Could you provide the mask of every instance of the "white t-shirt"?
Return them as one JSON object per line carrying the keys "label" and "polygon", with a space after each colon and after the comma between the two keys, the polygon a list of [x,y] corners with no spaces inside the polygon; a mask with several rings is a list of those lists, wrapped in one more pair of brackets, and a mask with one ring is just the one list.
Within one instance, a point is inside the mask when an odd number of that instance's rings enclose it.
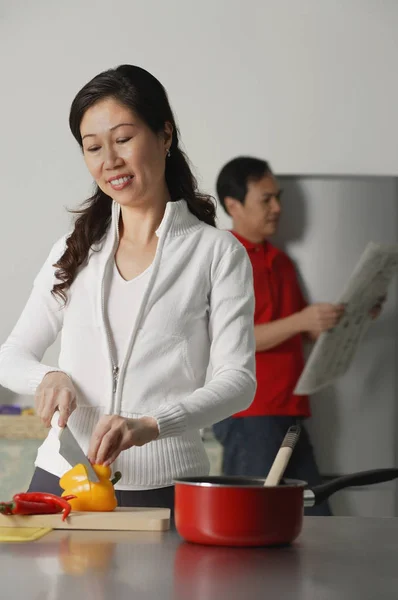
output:
{"label": "white t-shirt", "polygon": [[136,319],[143,295],[150,275],[152,264],[141,274],[131,280],[125,280],[120,274],[115,262],[113,262],[112,272],[109,281],[109,293],[107,305],[107,311],[108,321],[113,347],[113,355],[118,365],[123,361],[124,354],[126,352],[130,334]]}

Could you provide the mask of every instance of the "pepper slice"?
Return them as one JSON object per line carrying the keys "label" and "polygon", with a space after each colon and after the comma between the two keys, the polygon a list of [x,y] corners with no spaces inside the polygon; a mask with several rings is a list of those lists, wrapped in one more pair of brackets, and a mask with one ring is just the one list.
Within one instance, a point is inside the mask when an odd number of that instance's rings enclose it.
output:
{"label": "pepper slice", "polygon": [[99,479],[99,482],[91,482],[88,477],[87,469],[84,465],[78,464],[62,476],[59,483],[60,487],[65,490],[62,495],[62,498],[69,494],[74,494],[77,498],[70,501],[73,510],[78,511],[99,511],[104,512],[113,511],[117,506],[117,501],[113,485],[113,482],[117,482],[121,476],[119,472],[115,474],[114,479],[110,481],[111,471],[110,466],[98,465],[92,465]]}

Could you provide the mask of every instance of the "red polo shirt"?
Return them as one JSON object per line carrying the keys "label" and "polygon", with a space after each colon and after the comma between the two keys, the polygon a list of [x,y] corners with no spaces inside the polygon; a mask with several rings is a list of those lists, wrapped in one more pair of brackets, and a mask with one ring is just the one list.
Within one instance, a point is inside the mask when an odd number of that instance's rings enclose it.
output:
{"label": "red polo shirt", "polygon": [[[292,394],[304,367],[304,357],[301,333],[271,349],[256,353],[256,366],[257,388],[255,398],[249,408],[234,415],[235,417],[272,415],[281,416],[310,416],[310,408],[308,396],[299,396]],[[247,250],[253,269],[255,304],[254,324],[258,325],[287,317],[301,310],[307,305],[301,291],[293,263],[285,253],[273,246],[267,241],[257,245],[232,232]]]}

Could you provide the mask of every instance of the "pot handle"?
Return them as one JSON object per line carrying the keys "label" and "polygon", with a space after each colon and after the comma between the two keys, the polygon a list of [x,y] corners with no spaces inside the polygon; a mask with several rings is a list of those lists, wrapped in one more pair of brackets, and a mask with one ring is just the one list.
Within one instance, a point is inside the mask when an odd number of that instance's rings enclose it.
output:
{"label": "pot handle", "polygon": [[392,480],[398,478],[398,468],[387,468],[355,473],[337,478],[304,491],[304,500],[305,506],[313,506],[321,503],[337,491],[350,487],[357,486],[363,486],[375,484]]}

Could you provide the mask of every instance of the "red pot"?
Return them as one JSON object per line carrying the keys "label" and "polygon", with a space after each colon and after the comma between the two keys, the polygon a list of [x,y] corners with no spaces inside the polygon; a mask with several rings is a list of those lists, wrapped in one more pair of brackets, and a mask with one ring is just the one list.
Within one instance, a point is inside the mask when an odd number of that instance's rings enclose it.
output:
{"label": "red pot", "polygon": [[281,486],[264,487],[265,480],[257,478],[212,476],[179,478],[175,482],[175,523],[178,533],[187,541],[203,544],[232,546],[262,546],[287,544],[292,542],[301,534],[304,506],[313,506],[320,503],[337,491],[352,486],[370,485],[398,478],[398,469],[392,468],[358,473],[338,478],[308,490],[306,482],[295,480],[284,480]]}

